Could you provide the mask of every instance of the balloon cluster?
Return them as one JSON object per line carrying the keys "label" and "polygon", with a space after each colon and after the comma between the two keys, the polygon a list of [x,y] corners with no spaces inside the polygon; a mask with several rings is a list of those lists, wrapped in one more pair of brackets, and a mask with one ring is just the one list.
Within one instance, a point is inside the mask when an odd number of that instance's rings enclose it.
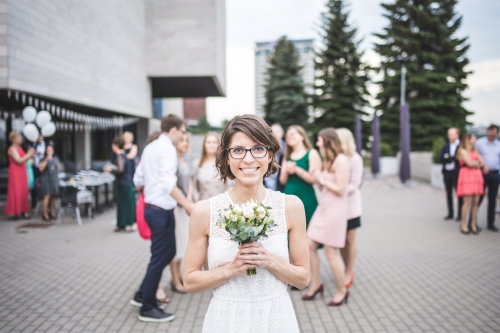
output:
{"label": "balloon cluster", "polygon": [[[28,140],[32,142],[37,142],[40,132],[44,137],[48,137],[52,136],[56,132],[56,128],[55,124],[51,121],[53,116],[47,111],[43,110],[37,113],[37,111],[33,106],[28,106],[23,109],[22,115],[24,120],[28,123],[23,127],[23,134]],[[32,123],[35,121],[36,125]]]}

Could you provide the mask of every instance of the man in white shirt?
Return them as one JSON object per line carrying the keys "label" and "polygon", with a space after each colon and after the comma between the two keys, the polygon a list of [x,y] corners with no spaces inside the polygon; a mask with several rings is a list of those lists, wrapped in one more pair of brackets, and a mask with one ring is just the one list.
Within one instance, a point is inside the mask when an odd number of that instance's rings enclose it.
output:
{"label": "man in white shirt", "polygon": [[162,133],[159,138],[145,147],[139,164],[134,175],[134,185],[140,189],[143,188],[146,206],[144,215],[147,223],[151,230],[151,259],[144,279],[131,304],[137,306],[141,306],[139,320],[149,322],[168,322],[176,317],[172,314],[166,313],[157,306],[156,291],[164,269],[176,255],[175,230],[175,221],[173,211],[178,202],[190,214],[193,206],[176,186],[177,180],[176,173],[178,164],[176,150],[173,144],[180,140],[186,133],[186,126],[183,120],[175,115],[168,115],[163,118],[161,122]]}
{"label": "man in white shirt", "polygon": [[[483,160],[485,165],[484,171],[484,176],[485,194],[486,192],[488,197],[487,216],[487,229],[494,232],[499,232],[499,229],[495,225],[495,210],[500,183],[500,140],[498,140],[499,128],[497,125],[490,125],[487,129],[486,136],[477,140],[476,144],[476,148]],[[480,197],[479,205],[480,205],[484,197],[484,195]]]}
{"label": "man in white shirt", "polygon": [[[460,143],[459,137],[460,131],[456,128],[450,128],[447,133],[449,142],[443,146],[440,155],[440,159],[443,164],[443,170],[442,168],[443,178],[447,194],[448,215],[443,219],[448,220],[452,220],[454,216],[453,201],[453,189],[456,189],[458,178],[458,174],[460,166],[456,156]],[[461,221],[461,210],[463,203],[463,198],[458,198],[458,208],[457,221]]]}

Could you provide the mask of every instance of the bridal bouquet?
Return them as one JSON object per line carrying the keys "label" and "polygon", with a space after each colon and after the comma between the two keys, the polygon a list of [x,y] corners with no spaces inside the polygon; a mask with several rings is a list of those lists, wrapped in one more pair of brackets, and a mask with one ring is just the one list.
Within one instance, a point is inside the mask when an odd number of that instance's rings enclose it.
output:
{"label": "bridal bouquet", "polygon": [[[225,229],[230,235],[231,240],[240,243],[248,243],[257,241],[262,238],[268,238],[267,233],[274,227],[274,221],[270,215],[269,211],[272,207],[268,207],[251,199],[249,201],[243,204],[230,205],[229,208],[223,209],[219,211],[219,217],[217,224],[219,227]],[[257,274],[256,269],[254,268],[246,271],[247,276],[251,276]]]}

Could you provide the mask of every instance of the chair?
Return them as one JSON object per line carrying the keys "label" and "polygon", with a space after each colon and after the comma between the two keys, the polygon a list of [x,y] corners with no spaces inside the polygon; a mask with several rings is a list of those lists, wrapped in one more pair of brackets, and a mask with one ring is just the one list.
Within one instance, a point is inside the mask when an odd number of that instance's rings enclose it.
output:
{"label": "chair", "polygon": [[75,210],[77,221],[79,226],[82,226],[82,224],[80,212],[79,205],[83,204],[87,204],[89,218],[92,218],[92,208],[93,196],[92,192],[75,186],[59,186],[60,200],[60,208],[57,221],[61,221],[62,216],[67,208],[74,208]]}

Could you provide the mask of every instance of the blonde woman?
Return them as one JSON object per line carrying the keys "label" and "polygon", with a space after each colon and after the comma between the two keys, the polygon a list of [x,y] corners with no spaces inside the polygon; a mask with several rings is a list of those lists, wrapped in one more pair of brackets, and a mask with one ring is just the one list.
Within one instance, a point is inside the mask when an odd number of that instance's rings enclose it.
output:
{"label": "blonde woman", "polygon": [[133,160],[137,157],[138,152],[138,148],[136,144],[133,143],[134,139],[134,137],[133,133],[127,131],[122,134],[122,138],[124,143],[124,150],[128,159]]}
{"label": "blonde woman", "polygon": [[224,192],[230,189],[232,182],[222,182],[217,175],[217,170],[215,166],[217,150],[218,150],[220,143],[220,136],[215,132],[210,132],[205,135],[202,148],[202,154],[200,158],[195,160],[193,164],[194,168],[193,179],[193,198],[195,202],[208,199]]}
{"label": "blonde woman", "polygon": [[358,249],[356,238],[356,229],[361,226],[361,218],[362,210],[360,186],[363,180],[363,161],[361,156],[357,153],[355,141],[352,132],[345,128],[340,128],[336,130],[343,152],[349,158],[349,178],[347,188],[347,231],[345,247],[340,249],[341,254],[345,265],[345,285],[348,289],[353,282],[354,278],[353,268]]}

